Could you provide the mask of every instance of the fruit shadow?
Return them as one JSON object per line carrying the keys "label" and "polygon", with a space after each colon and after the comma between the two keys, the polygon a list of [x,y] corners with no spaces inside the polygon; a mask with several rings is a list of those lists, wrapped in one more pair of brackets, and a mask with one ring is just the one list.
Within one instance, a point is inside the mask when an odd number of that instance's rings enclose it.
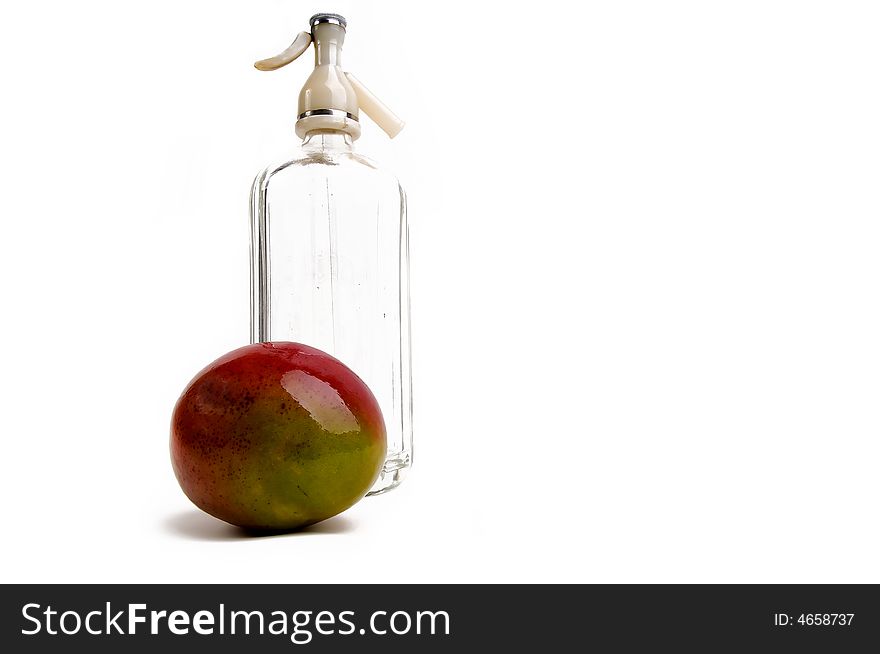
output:
{"label": "fruit shadow", "polygon": [[165,530],[173,535],[190,540],[209,541],[224,541],[251,540],[263,538],[301,536],[316,534],[342,534],[353,530],[355,526],[351,519],[341,515],[329,519],[297,530],[256,530],[240,528],[212,517],[196,509],[192,509],[168,517],[164,522]]}

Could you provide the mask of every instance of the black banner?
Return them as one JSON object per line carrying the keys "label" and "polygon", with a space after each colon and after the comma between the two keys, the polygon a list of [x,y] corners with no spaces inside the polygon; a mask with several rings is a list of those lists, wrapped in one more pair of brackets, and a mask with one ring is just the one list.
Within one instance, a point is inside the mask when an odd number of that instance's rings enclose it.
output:
{"label": "black banner", "polygon": [[811,651],[840,652],[876,650],[880,643],[880,596],[877,585],[566,585],[498,585],[492,586],[420,585],[3,585],[1,646],[4,652],[60,652],[83,648],[88,652],[191,651],[232,652],[330,652],[354,650],[393,652],[449,652],[454,647],[487,645],[493,650],[558,652],[573,651],[715,651],[737,647],[744,651]]}

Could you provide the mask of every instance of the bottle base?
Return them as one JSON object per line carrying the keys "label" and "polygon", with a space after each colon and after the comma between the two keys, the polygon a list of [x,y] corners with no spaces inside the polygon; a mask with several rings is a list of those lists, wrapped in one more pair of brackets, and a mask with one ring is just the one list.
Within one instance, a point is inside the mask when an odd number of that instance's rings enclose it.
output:
{"label": "bottle base", "polygon": [[409,455],[405,453],[400,453],[396,455],[392,454],[385,462],[378,478],[366,496],[369,497],[379,495],[394,489],[402,482],[411,465],[411,460]]}

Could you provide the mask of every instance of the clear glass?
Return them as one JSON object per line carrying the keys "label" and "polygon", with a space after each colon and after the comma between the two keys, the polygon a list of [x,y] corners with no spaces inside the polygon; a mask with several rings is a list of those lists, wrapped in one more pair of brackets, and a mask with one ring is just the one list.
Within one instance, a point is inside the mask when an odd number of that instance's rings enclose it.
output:
{"label": "clear glass", "polygon": [[399,485],[412,460],[412,421],[408,267],[408,234],[405,193],[395,177],[353,151],[351,136],[339,131],[316,131],[307,134],[299,157],[264,170],[255,179],[251,201],[252,232],[251,237],[251,342],[292,341],[314,346],[335,356],[357,373],[372,390],[382,408],[388,435],[388,452],[382,473],[368,495],[382,493]]}

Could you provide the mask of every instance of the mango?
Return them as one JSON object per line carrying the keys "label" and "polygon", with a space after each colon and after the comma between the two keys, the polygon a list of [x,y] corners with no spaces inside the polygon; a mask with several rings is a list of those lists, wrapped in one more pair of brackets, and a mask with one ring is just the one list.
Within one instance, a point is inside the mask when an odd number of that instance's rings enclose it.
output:
{"label": "mango", "polygon": [[352,370],[325,352],[297,343],[277,342],[248,345],[222,356],[197,374],[180,396],[173,411],[171,430],[171,458],[175,475],[186,496],[202,510],[233,525],[256,530],[293,530],[324,520],[346,510],[365,495],[377,478],[386,453],[386,429],[380,408],[370,389]]}

